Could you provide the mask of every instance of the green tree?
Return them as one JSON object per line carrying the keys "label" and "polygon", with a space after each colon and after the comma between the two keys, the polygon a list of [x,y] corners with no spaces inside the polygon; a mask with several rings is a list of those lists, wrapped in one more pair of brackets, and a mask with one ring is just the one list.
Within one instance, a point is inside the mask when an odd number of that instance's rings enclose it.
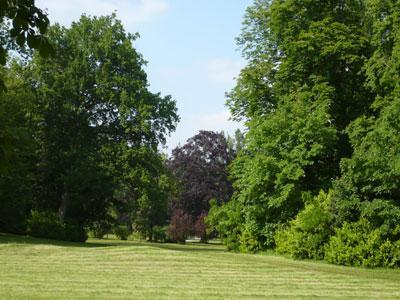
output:
{"label": "green tree", "polygon": [[332,178],[340,176],[340,162],[343,157],[350,157],[352,150],[345,129],[349,123],[361,115],[369,112],[374,93],[361,83],[366,81],[366,75],[363,68],[370,53],[364,5],[361,1],[300,1],[296,0],[280,1],[257,0],[247,11],[242,34],[238,40],[249,63],[241,72],[236,86],[228,96],[228,104],[234,117],[246,120],[248,128],[245,151],[234,162],[231,173],[236,191],[233,200],[238,202],[244,221],[239,225],[240,249],[253,251],[274,246],[273,232],[278,224],[287,222],[294,217],[304,205],[303,193],[318,194],[320,190],[331,188]]}
{"label": "green tree", "polygon": [[35,153],[37,145],[33,137],[33,130],[34,116],[32,113],[34,95],[13,70],[3,69],[3,77],[8,86],[8,93],[0,93],[0,231],[19,233],[24,233],[26,228],[26,220],[29,214],[33,198],[34,171],[36,162]]}
{"label": "green tree", "polygon": [[[343,175],[336,183],[335,194],[335,204],[336,218],[339,225],[347,221],[356,221],[367,213],[373,226],[378,227],[383,226],[385,231],[396,232],[396,212],[400,206],[400,195],[399,191],[400,181],[400,141],[399,137],[400,109],[400,85],[399,81],[400,59],[400,7],[396,1],[375,1],[371,0],[367,2],[368,23],[370,27],[372,53],[365,66],[367,77],[366,84],[375,94],[370,113],[361,116],[351,123],[347,129],[353,149],[353,156],[342,160],[342,171]],[[391,234],[390,240],[398,239],[398,234]],[[348,216],[350,210],[353,216]],[[384,211],[385,217],[381,218]],[[369,209],[372,205],[373,210]]]}
{"label": "green tree", "polygon": [[146,152],[157,152],[157,145],[165,141],[165,136],[174,129],[178,119],[175,103],[170,96],[165,97],[149,92],[147,78],[142,66],[146,63],[140,54],[134,49],[133,44],[137,36],[126,33],[120,21],[113,15],[99,18],[83,16],[68,29],[57,24],[49,29],[49,39],[54,46],[56,55],[53,59],[46,59],[36,54],[25,70],[25,75],[36,95],[36,109],[39,117],[36,135],[40,143],[36,203],[39,209],[50,209],[58,212],[62,221],[75,223],[79,226],[86,226],[104,218],[108,208],[115,199],[119,188],[124,187],[135,189],[141,186],[143,177],[131,175],[146,157],[140,155],[144,148]]}

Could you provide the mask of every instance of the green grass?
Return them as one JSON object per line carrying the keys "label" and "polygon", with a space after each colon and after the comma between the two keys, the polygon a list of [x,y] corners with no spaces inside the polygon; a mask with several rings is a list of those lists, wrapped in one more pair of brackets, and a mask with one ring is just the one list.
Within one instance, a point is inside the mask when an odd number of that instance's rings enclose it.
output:
{"label": "green grass", "polygon": [[175,299],[229,299],[268,298],[297,299],[302,298],[391,299],[400,298],[400,270],[371,270],[359,268],[349,268],[308,261],[296,261],[273,255],[256,255],[238,254],[226,252],[222,246],[193,244],[187,245],[161,244],[128,241],[124,242],[112,240],[91,240],[87,243],[81,244],[59,242],[0,234],[0,299]]}

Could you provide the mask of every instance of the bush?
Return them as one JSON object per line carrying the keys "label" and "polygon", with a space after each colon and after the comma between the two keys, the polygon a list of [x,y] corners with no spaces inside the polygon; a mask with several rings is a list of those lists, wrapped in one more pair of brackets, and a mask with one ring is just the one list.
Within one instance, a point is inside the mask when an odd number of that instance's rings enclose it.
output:
{"label": "bush", "polygon": [[289,223],[289,226],[280,228],[276,233],[275,236],[276,249],[278,253],[287,254],[295,258],[322,259],[324,258],[324,246],[329,240],[329,238],[333,233],[331,229],[331,225],[333,221],[333,217],[329,210],[329,206],[331,202],[331,198],[330,193],[326,194],[322,190],[317,197],[309,198],[303,210],[299,212],[295,219]]}
{"label": "bush", "polygon": [[132,232],[132,229],[127,225],[115,225],[113,228],[113,233],[121,240],[127,240],[129,236]]}
{"label": "bush", "polygon": [[28,234],[34,237],[53,239],[60,240],[65,240],[65,226],[59,219],[58,215],[55,213],[47,211],[47,212],[32,211],[29,219],[27,223],[27,230]]}
{"label": "bush", "polygon": [[27,227],[28,234],[34,237],[44,238],[67,241],[76,242],[84,242],[88,239],[87,234],[83,226],[70,222],[62,223],[56,213],[47,211],[43,212],[37,211],[32,211],[31,216],[28,221],[28,229]]}
{"label": "bush", "polygon": [[251,228],[245,228],[247,229],[243,230],[240,236],[240,243],[239,250],[242,252],[246,252],[255,253],[261,250],[262,250],[262,244],[259,239],[260,238],[256,233],[255,235],[255,230],[249,229]]}
{"label": "bush", "polygon": [[179,209],[175,209],[172,215],[170,224],[167,231],[168,236],[171,241],[181,243],[185,243],[185,241],[193,232],[193,223],[191,215],[187,214],[183,210]]}
{"label": "bush", "polygon": [[152,230],[152,240],[158,242],[167,242],[168,240],[167,234],[168,226],[154,226]]}
{"label": "bush", "polygon": [[240,203],[236,199],[232,199],[232,200],[220,206],[218,205],[216,200],[212,199],[210,202],[210,209],[206,218],[205,217],[205,222],[208,227],[207,231],[209,235],[212,234],[218,236],[227,247],[230,250],[239,250],[240,242],[241,228],[240,224],[244,223],[243,222]]}
{"label": "bush", "polygon": [[109,222],[105,221],[97,221],[90,227],[90,231],[93,237],[100,239],[102,239],[107,233],[111,232],[111,226]]}
{"label": "bush", "polygon": [[71,222],[67,222],[65,225],[65,239],[66,241],[77,242],[85,242],[88,238],[87,232],[86,231],[83,226]]}
{"label": "bush", "polygon": [[387,230],[384,226],[375,229],[367,219],[361,218],[358,222],[352,223],[346,223],[340,228],[336,230],[336,235],[331,238],[325,249],[325,259],[329,262],[342,265],[354,266],[377,267],[400,267],[400,241],[391,241],[385,237]]}

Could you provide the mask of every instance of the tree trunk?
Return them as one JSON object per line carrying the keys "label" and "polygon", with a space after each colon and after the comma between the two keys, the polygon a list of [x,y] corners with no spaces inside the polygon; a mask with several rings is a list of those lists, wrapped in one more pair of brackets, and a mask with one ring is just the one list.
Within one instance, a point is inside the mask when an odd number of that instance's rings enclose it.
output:
{"label": "tree trunk", "polygon": [[69,200],[68,189],[65,183],[64,183],[62,196],[61,197],[61,204],[59,210],[59,217],[61,222],[64,222],[67,210]]}

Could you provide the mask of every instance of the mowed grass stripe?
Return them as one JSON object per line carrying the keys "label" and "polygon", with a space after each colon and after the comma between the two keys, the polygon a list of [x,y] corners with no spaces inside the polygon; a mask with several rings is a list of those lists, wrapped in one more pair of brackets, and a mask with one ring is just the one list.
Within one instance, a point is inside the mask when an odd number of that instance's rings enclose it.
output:
{"label": "mowed grass stripe", "polygon": [[152,299],[250,299],[254,298],[333,299],[337,298],[368,299],[400,299],[400,272],[396,270],[369,270],[358,268],[347,268],[312,262],[296,261],[272,255],[250,255],[225,252],[223,247],[215,245],[189,245],[153,244],[141,242],[96,241],[92,240],[86,244],[63,243],[4,235],[0,235],[0,299],[78,299],[127,299],[131,298]]}

